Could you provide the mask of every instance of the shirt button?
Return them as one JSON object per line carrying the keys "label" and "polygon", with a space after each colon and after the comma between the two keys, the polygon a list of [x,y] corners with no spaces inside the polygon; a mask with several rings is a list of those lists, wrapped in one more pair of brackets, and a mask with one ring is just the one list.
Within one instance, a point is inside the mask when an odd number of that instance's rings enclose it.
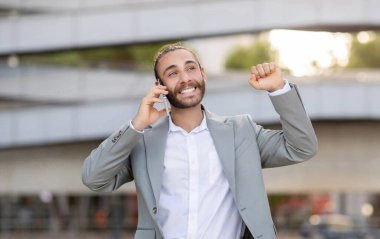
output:
{"label": "shirt button", "polygon": [[153,209],[152,209],[154,214],[157,214],[157,207],[153,207]]}

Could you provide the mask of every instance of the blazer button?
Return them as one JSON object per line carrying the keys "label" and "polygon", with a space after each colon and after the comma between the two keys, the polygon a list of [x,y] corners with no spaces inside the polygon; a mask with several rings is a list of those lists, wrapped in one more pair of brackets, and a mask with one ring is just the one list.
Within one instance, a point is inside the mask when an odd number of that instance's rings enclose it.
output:
{"label": "blazer button", "polygon": [[153,207],[153,213],[156,214],[157,214],[157,207]]}

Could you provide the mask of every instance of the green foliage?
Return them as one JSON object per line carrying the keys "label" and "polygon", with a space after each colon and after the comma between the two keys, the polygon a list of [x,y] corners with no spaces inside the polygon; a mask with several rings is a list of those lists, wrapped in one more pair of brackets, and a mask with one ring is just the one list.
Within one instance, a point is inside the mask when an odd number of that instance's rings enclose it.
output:
{"label": "green foliage", "polygon": [[82,67],[86,65],[84,61],[82,59],[81,55],[76,52],[68,51],[70,52],[51,53],[47,53],[36,55],[23,55],[20,57],[22,63],[35,64],[45,64],[53,65],[74,66],[80,66]]}
{"label": "green foliage", "polygon": [[131,58],[134,62],[138,62],[139,63],[139,67],[140,69],[144,69],[153,70],[153,59],[156,53],[163,44],[148,44],[150,45],[145,45],[131,46],[129,49],[129,53],[131,54]]}
{"label": "green foliage", "polygon": [[152,70],[153,66],[153,58],[156,52],[164,43],[149,43],[151,44],[146,44],[122,46],[107,47],[101,48],[80,50],[76,50],[48,53],[44,53],[36,55],[25,55],[21,56],[21,61],[25,63],[34,64],[43,64],[67,66],[82,67],[94,67],[105,66],[109,68],[116,68],[140,70]]}
{"label": "green foliage", "polygon": [[364,44],[359,42],[355,37],[353,41],[350,49],[350,53],[348,65],[345,67],[350,68],[380,68],[380,37],[376,34],[373,39],[368,42]]}
{"label": "green foliage", "polygon": [[248,47],[238,46],[229,54],[225,63],[225,68],[228,69],[237,70],[244,69],[244,70],[248,69],[252,66],[265,62],[270,62],[274,61],[277,57],[277,53],[271,49],[271,45],[267,40],[263,39],[259,39],[254,42]]}

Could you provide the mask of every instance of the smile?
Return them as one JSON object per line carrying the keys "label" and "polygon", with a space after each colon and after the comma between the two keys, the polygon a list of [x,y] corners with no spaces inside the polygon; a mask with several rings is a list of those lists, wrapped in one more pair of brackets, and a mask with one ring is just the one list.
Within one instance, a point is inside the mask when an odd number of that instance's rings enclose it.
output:
{"label": "smile", "polygon": [[188,88],[181,91],[180,90],[180,94],[185,94],[189,93],[194,92],[196,88],[194,87],[190,88]]}

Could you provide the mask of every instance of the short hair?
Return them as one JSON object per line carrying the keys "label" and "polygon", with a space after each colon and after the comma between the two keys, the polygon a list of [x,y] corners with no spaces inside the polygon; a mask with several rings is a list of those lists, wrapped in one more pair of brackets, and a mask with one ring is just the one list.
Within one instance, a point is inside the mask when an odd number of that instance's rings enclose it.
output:
{"label": "short hair", "polygon": [[194,50],[188,47],[184,46],[181,42],[179,42],[172,44],[168,44],[161,47],[157,52],[154,58],[154,70],[155,78],[161,82],[162,85],[162,82],[159,76],[157,67],[160,60],[163,56],[170,52],[174,52],[173,51],[182,49],[192,53],[196,60],[200,68],[201,66],[198,56]]}

